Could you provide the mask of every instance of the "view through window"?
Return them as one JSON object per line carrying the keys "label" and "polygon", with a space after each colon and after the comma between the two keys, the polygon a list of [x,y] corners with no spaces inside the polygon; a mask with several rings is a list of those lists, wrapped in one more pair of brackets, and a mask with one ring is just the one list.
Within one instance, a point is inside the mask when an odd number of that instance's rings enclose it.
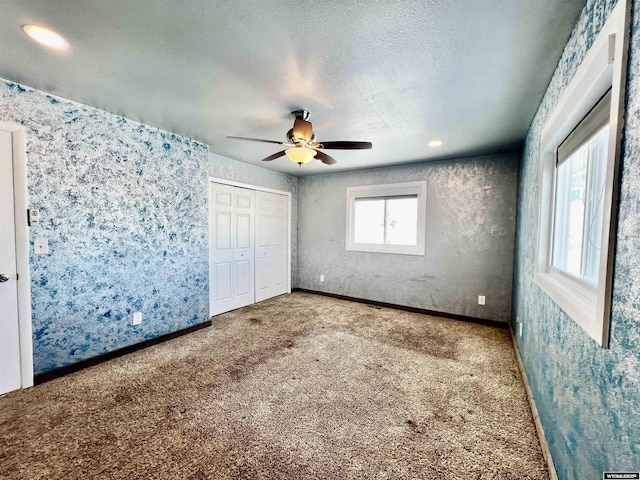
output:
{"label": "view through window", "polygon": [[354,242],[359,243],[401,245],[417,245],[417,221],[418,199],[417,195],[408,196],[361,198],[355,199]]}
{"label": "view through window", "polygon": [[347,187],[347,194],[346,250],[368,252],[419,255],[425,255],[425,238],[427,181],[418,181],[392,184]]}
{"label": "view through window", "polygon": [[609,127],[608,123],[578,148],[564,161],[557,166],[552,266],[582,279],[593,285],[597,285],[602,232],[603,204],[607,158]]}

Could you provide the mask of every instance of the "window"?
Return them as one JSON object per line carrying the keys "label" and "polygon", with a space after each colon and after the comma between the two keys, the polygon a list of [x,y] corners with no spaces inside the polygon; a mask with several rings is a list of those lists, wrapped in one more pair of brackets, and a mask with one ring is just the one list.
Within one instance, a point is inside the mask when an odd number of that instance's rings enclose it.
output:
{"label": "window", "polygon": [[603,196],[605,188],[607,158],[610,129],[609,125],[610,91],[606,95],[558,148],[555,187],[555,204],[551,266],[559,271],[572,276],[589,286],[598,287],[599,256],[601,251],[603,222]]}
{"label": "window", "polygon": [[608,346],[613,269],[613,253],[617,210],[618,166],[620,154],[622,117],[625,85],[623,72],[626,64],[628,41],[625,27],[628,10],[628,2],[618,2],[548,119],[542,131],[540,166],[540,202],[535,269],[535,280],[542,290],[595,340],[603,346]]}
{"label": "window", "polygon": [[386,253],[424,255],[425,249],[424,240],[426,201],[426,182],[411,182],[398,184],[354,187],[347,188],[347,230],[346,250]]}

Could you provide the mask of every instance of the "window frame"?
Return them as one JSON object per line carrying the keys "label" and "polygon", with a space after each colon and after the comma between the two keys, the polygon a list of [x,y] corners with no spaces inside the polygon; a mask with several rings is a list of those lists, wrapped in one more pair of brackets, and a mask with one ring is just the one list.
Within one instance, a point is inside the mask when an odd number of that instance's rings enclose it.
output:
{"label": "window frame", "polygon": [[[614,252],[616,233],[619,174],[624,107],[626,71],[629,39],[630,5],[629,0],[619,0],[554,109],[549,116],[541,134],[540,177],[540,197],[534,277],[536,284],[601,346],[608,347],[610,326]],[[589,288],[584,281],[558,269],[552,265],[553,234],[557,149],[610,88],[611,102],[609,116],[609,140],[603,199],[604,209],[597,287]]]}
{"label": "window frame", "polygon": [[[427,197],[427,181],[422,181],[391,184],[373,185],[347,187],[346,196],[346,250],[351,251],[425,256],[426,201]],[[361,198],[384,197],[384,198],[413,196],[417,194],[417,216],[416,245],[375,244],[354,242],[355,208],[356,199]]]}

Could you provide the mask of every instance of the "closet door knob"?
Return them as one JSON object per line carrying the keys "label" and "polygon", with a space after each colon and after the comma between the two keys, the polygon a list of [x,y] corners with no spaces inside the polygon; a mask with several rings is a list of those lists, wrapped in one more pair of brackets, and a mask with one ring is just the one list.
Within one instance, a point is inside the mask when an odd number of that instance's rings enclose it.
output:
{"label": "closet door knob", "polygon": [[3,274],[0,274],[0,283],[3,283],[8,281],[9,279],[10,278]]}

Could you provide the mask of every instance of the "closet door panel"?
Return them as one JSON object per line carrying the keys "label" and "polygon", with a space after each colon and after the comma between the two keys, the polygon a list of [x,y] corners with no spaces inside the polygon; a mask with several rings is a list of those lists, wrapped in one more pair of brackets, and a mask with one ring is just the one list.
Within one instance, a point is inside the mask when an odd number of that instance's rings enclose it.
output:
{"label": "closet door panel", "polygon": [[232,268],[230,262],[221,262],[214,265],[214,269],[215,273],[214,277],[215,289],[215,295],[214,300],[217,302],[229,301],[231,297],[231,285],[232,277],[231,272]]}
{"label": "closet door panel", "polygon": [[257,224],[256,239],[256,301],[261,301],[288,292],[287,275],[288,266],[287,257],[288,224],[287,217],[287,196],[264,192],[256,192],[256,202],[257,206],[256,217]]}
{"label": "closet door panel", "polygon": [[210,256],[210,314],[215,315],[255,303],[254,246],[254,228],[255,192],[251,190],[219,184],[211,183],[210,188]]}

